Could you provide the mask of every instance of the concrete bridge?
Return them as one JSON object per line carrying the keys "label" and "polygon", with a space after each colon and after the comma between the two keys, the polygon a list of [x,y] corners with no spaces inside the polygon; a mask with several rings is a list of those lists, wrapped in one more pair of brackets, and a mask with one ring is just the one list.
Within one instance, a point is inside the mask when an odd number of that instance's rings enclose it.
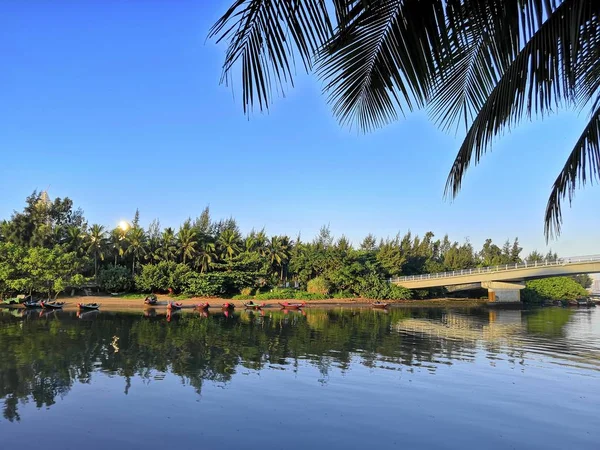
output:
{"label": "concrete bridge", "polygon": [[446,287],[451,291],[483,288],[488,290],[490,302],[520,302],[520,290],[525,287],[525,280],[558,276],[596,273],[600,273],[600,255],[579,257],[561,258],[554,261],[509,264],[491,267],[468,269],[457,271],[400,277],[391,279],[390,282],[410,289],[420,289],[436,287]]}

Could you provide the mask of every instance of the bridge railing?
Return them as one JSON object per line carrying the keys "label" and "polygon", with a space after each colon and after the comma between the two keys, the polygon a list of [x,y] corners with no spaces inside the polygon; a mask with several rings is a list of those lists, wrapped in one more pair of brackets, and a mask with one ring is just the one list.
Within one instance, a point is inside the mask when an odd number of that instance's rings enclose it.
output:
{"label": "bridge railing", "polygon": [[551,261],[514,263],[494,266],[465,269],[456,271],[417,275],[392,278],[388,281],[392,283],[407,281],[416,281],[432,279],[453,277],[460,276],[465,276],[482,273],[502,272],[523,269],[531,269],[539,267],[563,266],[573,264],[578,264],[588,262],[600,262],[600,255],[594,255],[590,256],[559,258]]}

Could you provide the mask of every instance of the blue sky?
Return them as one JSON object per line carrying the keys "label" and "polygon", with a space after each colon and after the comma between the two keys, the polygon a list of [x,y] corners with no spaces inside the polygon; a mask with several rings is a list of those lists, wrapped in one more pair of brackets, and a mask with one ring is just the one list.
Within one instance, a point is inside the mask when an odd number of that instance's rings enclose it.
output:
{"label": "blue sky", "polygon": [[[0,217],[7,218],[33,189],[49,189],[50,196],[70,196],[90,221],[112,226],[139,208],[143,225],[158,217],[164,226],[175,226],[189,216],[196,217],[208,203],[215,218],[234,216],[244,231],[265,226],[270,233],[313,238],[322,224],[329,224],[336,237],[343,233],[356,243],[370,231],[380,238],[409,230],[420,235],[431,229],[440,238],[447,232],[454,241],[469,238],[478,248],[487,236],[500,243],[518,235],[526,251],[544,248],[543,215],[550,187],[583,127],[586,115],[564,112],[539,122],[527,122],[498,140],[492,153],[468,173],[462,192],[453,204],[442,198],[445,179],[461,140],[437,129],[424,112],[413,113],[397,123],[365,136],[339,126],[332,116],[316,77],[299,74],[296,87],[276,102],[268,114],[254,113],[250,119],[243,115],[239,85],[232,89],[218,84],[224,49],[205,39],[209,28],[230,1],[131,2],[73,1],[5,2],[0,8],[0,50],[2,55],[0,120]],[[565,209],[563,236],[549,245],[563,255],[600,254],[600,188],[594,186],[578,191],[572,209]]]}

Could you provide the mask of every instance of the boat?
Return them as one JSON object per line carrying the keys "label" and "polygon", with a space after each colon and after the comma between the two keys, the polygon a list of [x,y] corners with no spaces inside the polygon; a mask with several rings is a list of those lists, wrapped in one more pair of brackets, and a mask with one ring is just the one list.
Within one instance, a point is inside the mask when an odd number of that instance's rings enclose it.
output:
{"label": "boat", "polygon": [[375,302],[371,304],[372,307],[378,309],[386,309],[389,305],[389,303],[377,302]]}
{"label": "boat", "polygon": [[259,310],[266,306],[266,302],[265,304],[264,302],[260,304],[251,302],[245,303],[243,303],[243,304],[246,309],[250,309]]}
{"label": "boat", "polygon": [[222,309],[225,310],[233,310],[235,307],[236,306],[232,303],[227,302],[223,304],[222,305]]}
{"label": "boat", "polygon": [[167,309],[170,310],[177,310],[182,308],[183,307],[183,303],[179,302],[169,302],[167,306]]}
{"label": "boat", "polygon": [[281,303],[280,301],[279,305],[280,305],[282,309],[294,310],[298,310],[305,306],[306,304],[305,302],[299,303],[293,303],[285,302]]}
{"label": "boat", "polygon": [[23,302],[23,305],[26,307],[24,308],[31,309],[40,308],[42,307],[39,301],[31,300]]}
{"label": "boat", "polygon": [[90,310],[98,310],[100,306],[100,304],[96,303],[86,303],[88,304],[82,303],[78,303],[77,305],[79,309]]}
{"label": "boat", "polygon": [[47,301],[43,301],[39,304],[45,309],[62,309],[65,304],[65,302]]}
{"label": "boat", "polygon": [[148,296],[147,296],[144,301],[145,304],[150,305],[156,305],[157,303],[157,297],[153,294]]}
{"label": "boat", "polygon": [[196,305],[196,309],[203,311],[209,311],[207,310],[211,307],[210,306],[208,302],[204,303],[200,303]]}

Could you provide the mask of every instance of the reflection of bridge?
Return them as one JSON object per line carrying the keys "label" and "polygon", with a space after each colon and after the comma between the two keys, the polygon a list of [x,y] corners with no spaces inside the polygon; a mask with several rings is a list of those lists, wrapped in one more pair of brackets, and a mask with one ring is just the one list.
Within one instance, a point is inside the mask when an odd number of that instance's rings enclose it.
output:
{"label": "reflection of bridge", "polygon": [[453,290],[462,290],[480,288],[488,289],[490,302],[520,302],[520,290],[525,287],[524,280],[557,276],[593,273],[600,273],[600,255],[590,256],[565,258],[561,258],[554,261],[550,261],[531,263],[519,263],[490,267],[478,268],[449,272],[400,277],[389,280],[393,283],[411,289],[419,289],[445,286]]}

